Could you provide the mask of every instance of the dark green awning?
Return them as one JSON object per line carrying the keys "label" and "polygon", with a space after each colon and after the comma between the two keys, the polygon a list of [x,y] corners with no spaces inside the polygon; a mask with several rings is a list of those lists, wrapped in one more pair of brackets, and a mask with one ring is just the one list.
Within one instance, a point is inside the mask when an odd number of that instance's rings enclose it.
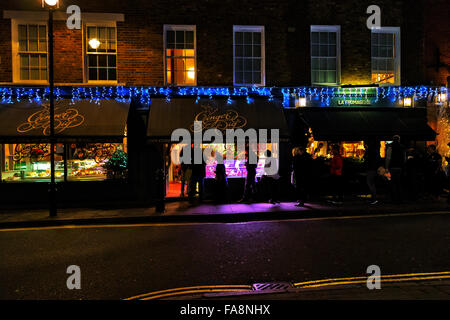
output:
{"label": "dark green awning", "polygon": [[[85,100],[72,102],[71,100],[59,100],[55,102],[55,135],[59,141],[64,140],[81,140],[85,139],[90,140],[94,139],[113,140],[118,140],[123,139],[125,132],[125,127],[128,115],[129,104],[116,101],[117,100],[101,100],[97,103]],[[0,140],[3,142],[30,141],[48,141],[50,133],[50,120],[49,107],[48,103],[40,104],[24,101],[10,104],[0,104]]]}
{"label": "dark green awning", "polygon": [[403,138],[407,139],[423,141],[430,141],[435,140],[436,134],[427,124],[426,109],[381,108],[298,108],[300,115],[303,119],[310,127],[316,140],[353,141],[358,141],[370,138],[375,138],[381,140],[391,140],[394,135],[399,135]]}
{"label": "dark green awning", "polygon": [[173,98],[169,103],[164,99],[152,99],[150,110],[147,134],[151,141],[169,142],[173,131],[179,128],[183,128],[193,132],[193,124],[195,120],[202,121],[204,130],[212,128],[216,128],[222,131],[229,129],[241,129],[246,130],[252,128],[257,130],[266,128],[270,139],[270,129],[279,129],[279,135],[280,139],[289,137],[287,126],[281,103],[255,98],[253,102],[248,104],[245,99],[233,100],[232,104],[227,104],[227,98],[201,99],[196,102],[196,98]]}

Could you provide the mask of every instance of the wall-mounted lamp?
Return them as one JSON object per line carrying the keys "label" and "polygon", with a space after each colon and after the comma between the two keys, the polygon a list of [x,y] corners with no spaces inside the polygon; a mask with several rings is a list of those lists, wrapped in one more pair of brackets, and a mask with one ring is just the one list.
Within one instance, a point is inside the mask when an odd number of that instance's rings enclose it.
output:
{"label": "wall-mounted lamp", "polygon": [[403,103],[404,107],[411,107],[412,105],[412,98],[411,98],[407,97],[409,98],[404,98]]}
{"label": "wall-mounted lamp", "polygon": [[306,97],[300,97],[296,98],[296,101],[295,106],[298,107],[306,107],[307,101]]}
{"label": "wall-mounted lamp", "polygon": [[444,103],[447,99],[447,94],[445,93],[441,93],[437,95],[437,102],[440,103]]}

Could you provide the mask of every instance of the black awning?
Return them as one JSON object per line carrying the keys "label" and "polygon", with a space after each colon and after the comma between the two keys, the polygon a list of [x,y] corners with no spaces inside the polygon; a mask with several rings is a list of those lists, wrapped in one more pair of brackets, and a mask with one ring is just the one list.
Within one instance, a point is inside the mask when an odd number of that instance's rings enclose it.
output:
{"label": "black awning", "polygon": [[233,100],[232,104],[227,104],[227,99],[201,99],[198,101],[193,97],[172,99],[169,103],[164,99],[152,99],[150,109],[149,122],[147,132],[148,137],[153,141],[161,141],[168,142],[174,130],[180,128],[186,129],[193,133],[193,124],[195,120],[202,121],[203,131],[212,128],[216,128],[222,131],[229,129],[265,129],[269,130],[268,135],[270,139],[270,129],[279,129],[279,135],[280,139],[289,137],[287,126],[281,103],[255,98],[251,103],[247,103],[245,99]]}
{"label": "black awning", "polygon": [[[116,140],[123,139],[125,132],[125,127],[129,108],[129,104],[116,101],[117,100],[101,100],[96,103],[93,101],[84,100],[72,102],[73,101],[63,99],[55,102],[55,135],[59,141],[64,140],[102,139],[109,140]],[[24,101],[10,104],[0,104],[0,139],[2,142],[29,141],[48,141],[50,133],[50,122],[49,103],[40,104]]]}
{"label": "black awning", "polygon": [[425,141],[435,140],[436,134],[427,124],[426,109],[416,109],[386,108],[299,108],[300,115],[311,128],[314,138],[317,140],[344,141],[359,141],[369,138],[373,138],[381,140],[391,140],[393,136],[397,134],[406,139]]}

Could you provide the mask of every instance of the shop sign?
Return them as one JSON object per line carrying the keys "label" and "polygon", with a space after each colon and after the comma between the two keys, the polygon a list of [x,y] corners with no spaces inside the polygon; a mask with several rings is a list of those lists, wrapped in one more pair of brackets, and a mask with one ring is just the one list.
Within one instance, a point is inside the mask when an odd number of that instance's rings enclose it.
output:
{"label": "shop sign", "polygon": [[[202,126],[204,130],[213,129],[223,130],[230,129],[236,129],[243,128],[247,123],[247,119],[239,114],[236,110],[229,109],[222,113],[220,113],[218,108],[206,105],[202,105],[202,111],[196,115],[194,121],[198,121],[202,122]],[[189,131],[194,132],[194,124],[192,124]]]}
{"label": "shop sign", "polygon": [[[40,110],[34,113],[27,118],[27,122],[20,124],[17,128],[17,133],[25,133],[34,130],[42,130],[42,133],[46,136],[50,136],[50,109],[48,105],[44,105],[42,110]],[[54,116],[54,127],[55,133],[61,133],[67,129],[77,127],[84,123],[85,119],[83,115],[81,115],[77,109],[73,108],[69,108],[59,113],[60,108],[56,106]]]}

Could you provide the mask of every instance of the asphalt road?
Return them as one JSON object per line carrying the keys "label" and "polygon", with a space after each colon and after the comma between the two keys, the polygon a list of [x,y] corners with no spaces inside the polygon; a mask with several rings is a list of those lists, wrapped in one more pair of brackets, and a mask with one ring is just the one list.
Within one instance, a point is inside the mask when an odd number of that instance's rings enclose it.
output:
{"label": "asphalt road", "polygon": [[[0,299],[121,299],[152,291],[188,286],[226,284],[250,284],[258,282],[285,281],[296,282],[329,278],[365,276],[367,267],[374,264],[380,266],[382,274],[450,271],[450,214],[387,217],[259,222],[228,224],[197,224],[48,229],[13,231],[0,231]],[[78,265],[81,270],[81,290],[69,290],[66,286],[67,275],[66,270],[69,265]]]}

